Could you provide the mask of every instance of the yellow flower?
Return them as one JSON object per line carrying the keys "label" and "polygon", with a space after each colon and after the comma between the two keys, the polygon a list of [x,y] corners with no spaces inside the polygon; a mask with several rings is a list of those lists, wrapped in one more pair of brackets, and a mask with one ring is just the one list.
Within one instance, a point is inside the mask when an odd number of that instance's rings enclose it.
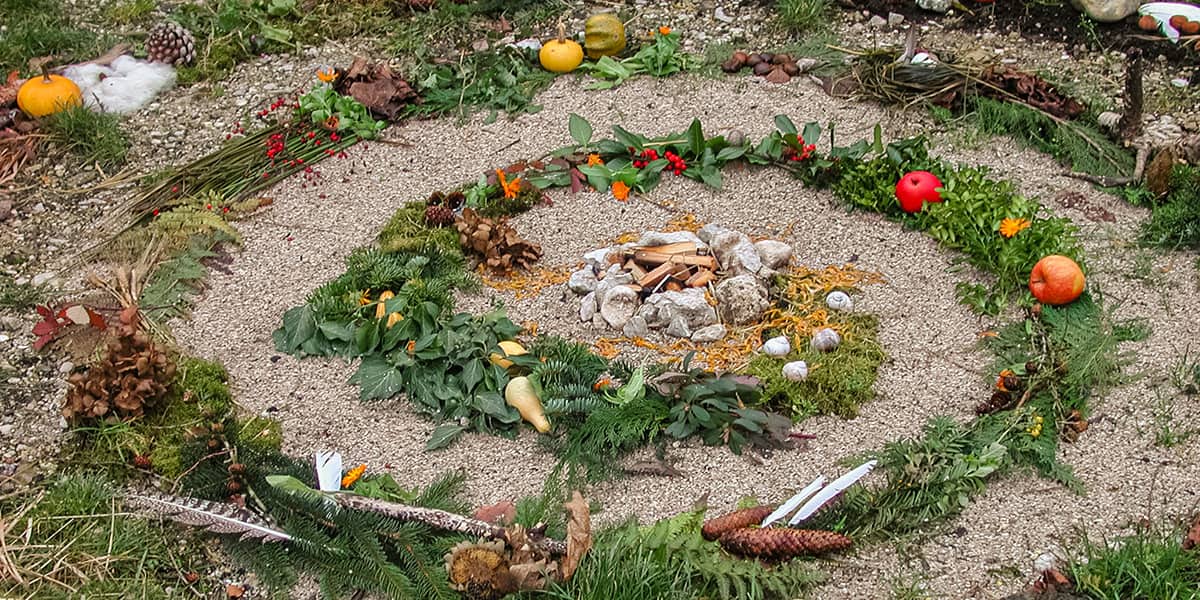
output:
{"label": "yellow flower", "polygon": [[999,228],[999,233],[1006,238],[1011,238],[1021,231],[1031,226],[1031,222],[1025,219],[1006,218],[1001,221]]}
{"label": "yellow flower", "polygon": [[506,180],[506,176],[502,169],[495,169],[499,183],[503,191],[505,198],[512,199],[516,198],[520,191],[520,178],[518,177],[514,179],[510,182]]}
{"label": "yellow flower", "polygon": [[623,202],[627,201],[630,191],[629,186],[623,182],[617,181],[612,183],[611,188],[611,192],[616,199]]}
{"label": "yellow flower", "polygon": [[319,80],[325,83],[333,83],[338,77],[337,71],[332,68],[317,70],[316,74]]}
{"label": "yellow flower", "polygon": [[593,153],[588,155],[587,160],[587,166],[595,166],[605,164],[598,153]]}
{"label": "yellow flower", "polygon": [[358,305],[363,306],[371,303],[372,301],[369,295],[370,289],[363,291],[358,299]]}
{"label": "yellow flower", "polygon": [[345,489],[350,487],[361,478],[367,469],[367,465],[362,464],[347,472],[343,477],[341,481],[341,488]]}
{"label": "yellow flower", "polygon": [[669,35],[672,31],[670,27],[666,26],[660,26],[658,29],[658,33],[662,35]]}

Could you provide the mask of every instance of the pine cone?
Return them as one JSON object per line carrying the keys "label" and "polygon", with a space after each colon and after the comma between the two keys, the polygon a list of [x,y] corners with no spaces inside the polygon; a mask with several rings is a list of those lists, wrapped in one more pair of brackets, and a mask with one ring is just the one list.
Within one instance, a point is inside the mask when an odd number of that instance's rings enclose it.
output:
{"label": "pine cone", "polygon": [[760,506],[734,511],[709,520],[703,524],[701,532],[704,539],[708,541],[713,541],[718,539],[726,532],[751,526],[759,523],[773,512],[774,506]]}
{"label": "pine cone", "polygon": [[164,397],[175,374],[175,366],[168,356],[152,342],[146,334],[138,330],[135,325],[125,324],[116,329],[116,337],[107,343],[105,357],[86,372],[71,375],[62,413],[70,421],[86,421],[104,417],[111,411],[121,418],[141,416],[147,407],[152,407]]}
{"label": "pine cone", "polygon": [[160,62],[177,66],[182,66],[191,63],[195,57],[195,42],[191,33],[179,24],[167,21],[159,24],[151,30],[146,41],[146,47],[148,54],[148,59],[152,62]]}
{"label": "pine cone", "polygon": [[456,221],[455,226],[459,234],[460,244],[466,249],[480,257],[489,270],[499,273],[508,273],[516,269],[528,270],[542,255],[541,247],[523,238],[509,225],[507,217],[494,220],[480,216],[473,210],[467,207]]}
{"label": "pine cone", "polygon": [[447,206],[441,205],[429,205],[425,211],[425,220],[428,225],[437,227],[449,225],[455,223],[455,215],[452,209]]}
{"label": "pine cone", "polygon": [[845,549],[851,546],[852,542],[850,538],[832,531],[814,530],[802,530],[783,528],[743,528],[726,532],[719,540],[720,545],[729,552],[747,558],[758,558],[772,560],[784,560],[799,556],[821,554]]}

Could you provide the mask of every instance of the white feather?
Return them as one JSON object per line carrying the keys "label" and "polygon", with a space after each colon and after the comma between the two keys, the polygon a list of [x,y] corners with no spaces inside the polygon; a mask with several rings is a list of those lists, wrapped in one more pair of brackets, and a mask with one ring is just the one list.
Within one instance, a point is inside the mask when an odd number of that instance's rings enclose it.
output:
{"label": "white feather", "polygon": [[316,452],[316,470],[320,490],[324,492],[335,492],[340,491],[341,487],[342,471],[342,458],[340,453],[330,451],[322,452]]}
{"label": "white feather", "polygon": [[189,525],[198,526],[215,533],[241,533],[241,539],[260,539],[264,541],[290,541],[293,537],[280,530],[272,528],[264,521],[252,513],[236,506],[183,497],[163,495],[156,496],[139,495],[129,497],[128,501],[131,506],[153,511],[164,515],[173,520]]}
{"label": "white feather", "polygon": [[153,63],[136,59],[130,56],[120,56],[108,66],[90,64],[68,67],[63,74],[81,87],[81,95],[86,106],[95,109],[118,114],[135,112],[148,103],[162,91],[175,84],[176,72],[172,66],[162,63]]}
{"label": "white feather", "polygon": [[825,482],[825,476],[818,476],[815,480],[801,491],[788,500],[764,519],[760,526],[765,527],[778,520],[784,517],[823,486]]}
{"label": "white feather", "polygon": [[803,506],[789,522],[789,525],[794,525],[808,518],[842,491],[869,474],[876,464],[876,460],[871,460],[835,480],[817,494]]}

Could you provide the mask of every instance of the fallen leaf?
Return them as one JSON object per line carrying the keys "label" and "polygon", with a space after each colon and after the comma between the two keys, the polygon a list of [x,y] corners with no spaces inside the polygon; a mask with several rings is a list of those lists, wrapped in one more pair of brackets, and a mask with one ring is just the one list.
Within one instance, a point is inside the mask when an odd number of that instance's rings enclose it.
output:
{"label": "fallen leaf", "polygon": [[564,581],[569,579],[578,567],[584,556],[591,548],[592,540],[589,505],[580,492],[576,490],[573,494],[572,499],[563,504],[568,513],[567,530],[567,551],[561,562],[561,574]]}
{"label": "fallen leaf", "polygon": [[1182,545],[1183,549],[1190,550],[1200,547],[1200,515],[1197,516],[1184,538]]}
{"label": "fallen leaf", "polygon": [[475,512],[473,516],[476,519],[490,524],[505,525],[514,521],[516,514],[516,508],[513,502],[506,500],[492,505],[480,507]]}
{"label": "fallen leaf", "polygon": [[91,323],[89,312],[84,306],[76,304],[65,309],[65,317],[77,325],[86,325]]}
{"label": "fallen leaf", "polygon": [[546,564],[544,559],[533,562],[511,565],[509,571],[516,589],[520,591],[543,590],[549,574],[554,572],[555,563]]}

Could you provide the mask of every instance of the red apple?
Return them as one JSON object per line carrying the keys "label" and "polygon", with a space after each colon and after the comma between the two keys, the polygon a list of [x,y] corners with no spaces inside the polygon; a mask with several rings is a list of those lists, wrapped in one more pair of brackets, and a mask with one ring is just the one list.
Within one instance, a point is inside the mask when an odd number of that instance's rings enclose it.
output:
{"label": "red apple", "polygon": [[942,200],[937,190],[942,187],[942,182],[933,174],[927,171],[914,171],[906,174],[897,182],[895,194],[903,211],[910,213],[915,213],[921,210],[925,202],[941,202]]}

